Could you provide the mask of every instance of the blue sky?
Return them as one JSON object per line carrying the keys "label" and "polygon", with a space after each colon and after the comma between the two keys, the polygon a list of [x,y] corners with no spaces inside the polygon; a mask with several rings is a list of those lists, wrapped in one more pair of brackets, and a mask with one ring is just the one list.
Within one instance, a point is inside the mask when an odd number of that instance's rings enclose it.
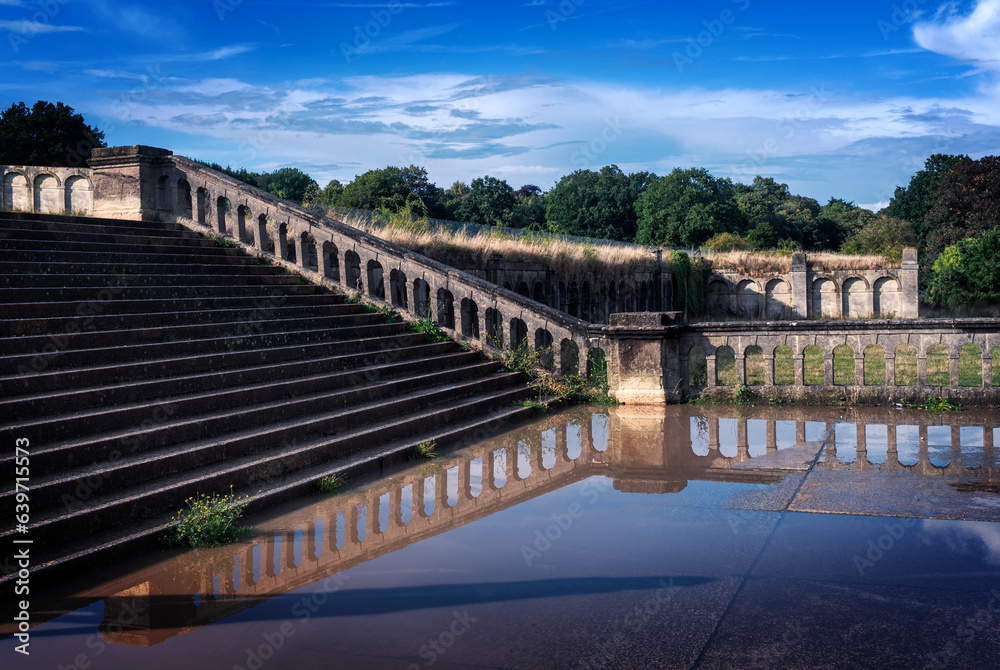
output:
{"label": "blue sky", "polygon": [[747,183],[757,174],[771,176],[820,201],[839,196],[866,206],[882,203],[934,152],[965,153],[975,158],[1000,151],[1000,0],[908,0],[823,3],[720,0],[705,3],[575,0],[525,0],[497,3],[456,0],[369,1],[187,0],[154,3],[131,0],[0,0],[0,105],[40,99],[66,102],[105,132],[110,145],[145,144],[170,148],[177,154],[260,170],[295,165],[324,183],[387,165],[419,164],[441,186],[487,174],[506,179],[515,188],[531,182],[547,190],[569,171],[615,163],[626,171],[649,170],[663,175],[675,167],[702,167]]}

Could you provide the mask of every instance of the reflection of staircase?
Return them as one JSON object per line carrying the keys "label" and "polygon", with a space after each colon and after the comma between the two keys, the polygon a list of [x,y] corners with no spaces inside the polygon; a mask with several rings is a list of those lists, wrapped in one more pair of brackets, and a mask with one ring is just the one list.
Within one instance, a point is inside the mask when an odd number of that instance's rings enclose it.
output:
{"label": "reflection of staircase", "polygon": [[[125,545],[148,547],[189,495],[222,491],[256,494],[253,508],[301,494],[334,468],[379,469],[383,460],[405,458],[416,443],[433,438],[442,446],[528,417],[530,410],[512,405],[529,393],[521,378],[450,342],[436,342],[316,287],[171,224],[47,216],[0,214],[0,388],[0,429],[8,446],[20,437],[30,440],[30,529],[35,569],[78,566],[116,556]],[[2,455],[4,509],[14,509],[13,448]],[[15,531],[7,525],[0,535],[9,540]]]}

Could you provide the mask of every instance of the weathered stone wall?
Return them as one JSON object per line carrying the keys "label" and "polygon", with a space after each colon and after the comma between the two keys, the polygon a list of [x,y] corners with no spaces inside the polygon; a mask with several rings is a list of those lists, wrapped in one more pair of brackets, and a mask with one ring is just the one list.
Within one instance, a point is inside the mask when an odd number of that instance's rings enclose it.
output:
{"label": "weathered stone wall", "polygon": [[71,168],[20,166],[0,166],[0,183],[2,187],[0,194],[0,210],[53,214],[92,215],[94,210],[94,200],[92,170],[84,168]]}

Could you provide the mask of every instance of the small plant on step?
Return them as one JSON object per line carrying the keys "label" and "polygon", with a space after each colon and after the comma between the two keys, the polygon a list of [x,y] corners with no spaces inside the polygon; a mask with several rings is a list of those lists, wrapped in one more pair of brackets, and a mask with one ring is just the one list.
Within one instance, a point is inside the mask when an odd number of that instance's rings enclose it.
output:
{"label": "small plant on step", "polygon": [[427,459],[434,459],[438,457],[436,441],[432,439],[418,444],[414,447],[414,458]]}
{"label": "small plant on step", "polygon": [[252,528],[248,526],[240,526],[236,524],[249,502],[249,497],[240,498],[235,496],[230,487],[230,494],[198,494],[187,499],[184,506],[173,519],[178,523],[168,532],[167,540],[170,545],[194,548],[216,546],[236,541],[252,532]]}
{"label": "small plant on step", "polygon": [[340,491],[347,486],[349,480],[341,473],[334,473],[324,477],[317,481],[316,485],[319,493],[325,493],[323,494],[334,493]]}
{"label": "small plant on step", "polygon": [[527,400],[516,403],[520,406],[526,408],[530,408],[535,415],[545,414],[547,411],[547,406],[541,402],[530,400]]}
{"label": "small plant on step", "polygon": [[411,329],[415,332],[425,334],[434,342],[447,341],[451,339],[430,319],[425,317],[420,319],[411,325]]}

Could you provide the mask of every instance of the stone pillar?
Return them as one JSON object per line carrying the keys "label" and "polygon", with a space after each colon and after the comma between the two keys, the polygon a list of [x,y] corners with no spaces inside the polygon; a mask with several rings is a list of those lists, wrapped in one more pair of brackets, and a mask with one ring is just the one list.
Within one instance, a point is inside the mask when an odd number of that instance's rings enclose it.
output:
{"label": "stone pillar", "polygon": [[706,356],[706,387],[713,387],[717,386],[717,379],[716,356],[714,353]]}
{"label": "stone pillar", "polygon": [[791,271],[789,275],[791,286],[791,315],[793,319],[805,319],[809,317],[809,295],[808,276],[805,253],[794,253],[792,257]]}
{"label": "stone pillar", "polygon": [[982,358],[982,372],[983,388],[990,389],[993,385],[993,357],[992,352],[984,350]]}
{"label": "stone pillar", "polygon": [[744,353],[740,352],[735,354],[735,364],[737,375],[737,384],[742,385],[746,384],[746,359]]}
{"label": "stone pillar", "polygon": [[748,429],[747,419],[741,418],[737,420],[737,460],[741,462],[749,460]]}
{"label": "stone pillar", "polygon": [[776,420],[768,419],[766,423],[766,449],[769,454],[777,451],[776,436]]}
{"label": "stone pillar", "polygon": [[642,312],[614,315],[609,326],[601,328],[601,334],[609,340],[608,365],[610,391],[621,403],[660,405],[680,401],[683,380],[680,375],[679,337],[678,326],[682,321],[682,313],[675,312],[667,313]]}
{"label": "stone pillar", "polygon": [[915,319],[919,317],[919,267],[917,257],[917,250],[913,248],[904,248],[902,258],[902,264],[900,272],[900,293],[899,300],[900,304],[901,318],[908,319]]}
{"label": "stone pillar", "polygon": [[923,387],[927,385],[927,359],[926,354],[922,352],[917,352],[917,358],[918,378],[917,383],[918,387]]}
{"label": "stone pillar", "polygon": [[897,425],[893,424],[887,424],[887,458],[886,463],[890,466],[897,466],[899,465],[896,433]]}
{"label": "stone pillar", "polygon": [[770,387],[775,385],[774,370],[774,359],[773,355],[764,355],[764,361],[765,375],[766,377],[765,382],[766,386]]}
{"label": "stone pillar", "polygon": [[[401,528],[405,526],[403,518],[403,492],[406,487],[402,485],[397,485],[392,490],[390,494],[390,527]],[[412,521],[413,515],[413,495],[415,487],[411,485],[409,495],[408,494]]]}
{"label": "stone pillar", "polygon": [[959,386],[959,353],[952,351],[949,356],[950,369],[949,384],[953,389]]}
{"label": "stone pillar", "polygon": [[[138,220],[173,219],[174,189],[176,183],[172,151],[140,145],[94,148],[88,163],[92,170],[94,209],[93,216],[98,217]],[[158,204],[158,190],[161,177],[166,177],[166,202]],[[168,204],[170,211],[159,208],[159,204]]]}
{"label": "stone pillar", "polygon": [[992,475],[992,470],[1000,464],[996,459],[994,439],[994,428],[988,422],[984,426],[984,438],[983,461],[984,465]]}
{"label": "stone pillar", "polygon": [[865,385],[864,356],[861,354],[855,353],[855,378],[854,385],[859,386]]}
{"label": "stone pillar", "polygon": [[256,227],[255,242],[256,248],[262,252],[267,252],[269,246],[266,242],[269,238],[266,222],[263,222],[258,219],[254,219]]}
{"label": "stone pillar", "polygon": [[794,383],[796,387],[804,387],[804,355],[801,353],[793,353]]}
{"label": "stone pillar", "polygon": [[895,355],[887,352],[885,356],[886,366],[886,386],[891,387],[895,386]]}
{"label": "stone pillar", "polygon": [[856,424],[857,445],[856,449],[857,455],[857,460],[863,470],[868,466],[867,452],[867,441],[866,424],[862,423]]}
{"label": "stone pillar", "polygon": [[832,386],[834,381],[833,374],[833,355],[832,352],[824,355],[824,382],[826,386]]}

